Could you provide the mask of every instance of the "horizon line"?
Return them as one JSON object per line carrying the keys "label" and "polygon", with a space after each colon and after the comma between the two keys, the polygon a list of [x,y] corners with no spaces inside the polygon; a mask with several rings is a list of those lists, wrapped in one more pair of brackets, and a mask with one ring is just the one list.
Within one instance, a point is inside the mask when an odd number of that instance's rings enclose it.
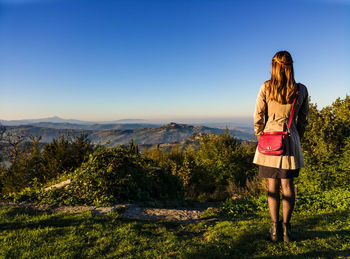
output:
{"label": "horizon line", "polygon": [[211,120],[216,119],[249,119],[253,118],[253,114],[252,116],[227,116],[205,117],[200,116],[192,117],[168,117],[146,118],[136,118],[128,117],[116,119],[112,119],[98,120],[90,119],[68,118],[62,117],[55,115],[54,116],[42,117],[36,117],[9,119],[4,119],[0,118],[0,121],[12,121],[33,120],[53,119],[70,120],[74,120],[90,122],[104,122],[108,121],[112,122],[114,121],[129,120],[141,120],[146,121],[167,120],[190,120],[207,119]]}

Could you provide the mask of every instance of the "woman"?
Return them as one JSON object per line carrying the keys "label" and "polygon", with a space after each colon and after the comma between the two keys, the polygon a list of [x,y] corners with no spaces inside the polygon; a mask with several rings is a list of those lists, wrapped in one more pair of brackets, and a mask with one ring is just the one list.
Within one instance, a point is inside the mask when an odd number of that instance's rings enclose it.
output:
{"label": "woman", "polygon": [[[284,131],[288,131],[287,126],[292,107],[292,104],[298,90],[294,114],[290,129],[290,133],[287,144],[287,150],[282,156],[270,155],[265,155],[256,150],[253,162],[259,165],[259,176],[268,179],[268,204],[272,221],[270,231],[271,241],[278,241],[281,237],[283,232],[283,240],[287,242],[291,241],[291,230],[290,221],[295,201],[295,193],[294,189],[293,178],[298,176],[300,168],[304,167],[304,163],[301,149],[300,140],[305,130],[308,120],[309,105],[308,104],[308,92],[306,87],[300,83],[296,83],[294,79],[293,62],[292,58],[289,52],[285,51],[279,51],[274,56],[272,60],[271,73],[271,78],[261,86],[257,99],[254,117],[254,129],[257,139],[263,132]],[[280,192],[280,187],[282,187],[282,216],[283,222],[279,222]]]}

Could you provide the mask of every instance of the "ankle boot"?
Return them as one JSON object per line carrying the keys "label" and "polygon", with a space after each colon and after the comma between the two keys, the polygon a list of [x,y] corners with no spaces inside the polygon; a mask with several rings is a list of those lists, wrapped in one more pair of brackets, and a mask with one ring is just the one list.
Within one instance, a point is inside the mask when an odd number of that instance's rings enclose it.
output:
{"label": "ankle boot", "polygon": [[291,226],[289,222],[288,223],[284,223],[282,224],[283,234],[283,240],[286,242],[290,242],[291,240]]}
{"label": "ankle boot", "polygon": [[280,221],[278,222],[272,222],[270,228],[270,235],[271,241],[276,242],[280,240],[281,227],[281,223]]}

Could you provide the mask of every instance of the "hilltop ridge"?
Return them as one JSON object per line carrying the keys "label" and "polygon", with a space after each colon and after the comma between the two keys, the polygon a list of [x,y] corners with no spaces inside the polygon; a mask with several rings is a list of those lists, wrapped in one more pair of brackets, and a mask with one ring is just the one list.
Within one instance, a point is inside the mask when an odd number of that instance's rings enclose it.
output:
{"label": "hilltop ridge", "polygon": [[[38,123],[31,125],[5,126],[8,131],[14,134],[23,134],[28,133],[32,135],[38,135],[42,136],[42,142],[50,142],[60,134],[64,134],[68,133],[74,136],[84,133],[91,140],[93,144],[98,144],[112,146],[129,143],[129,142],[132,137],[136,144],[147,145],[170,143],[185,143],[186,140],[194,134],[201,133],[211,133],[218,134],[223,133],[225,129],[214,128],[203,126],[195,126],[187,124],[183,124],[174,122],[169,123],[161,126],[152,124],[102,124],[86,126],[82,128],[73,124]],[[253,134],[234,129],[229,130],[229,132],[238,138],[244,140],[249,140],[254,138]]]}

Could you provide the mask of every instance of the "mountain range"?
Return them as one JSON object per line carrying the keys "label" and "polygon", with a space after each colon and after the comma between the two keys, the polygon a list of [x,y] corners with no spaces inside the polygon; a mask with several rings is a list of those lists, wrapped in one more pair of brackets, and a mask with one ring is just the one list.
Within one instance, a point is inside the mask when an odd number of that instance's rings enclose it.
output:
{"label": "mountain range", "polygon": [[[131,124],[99,124],[85,125],[68,123],[36,122],[31,124],[14,126],[5,126],[7,134],[19,134],[17,135],[29,134],[42,137],[41,142],[45,143],[50,142],[61,134],[69,134],[72,136],[76,136],[84,133],[91,140],[93,144],[97,144],[109,146],[114,146],[129,143],[132,137],[136,144],[147,145],[177,143],[183,143],[192,136],[204,133],[212,133],[219,134],[223,133],[225,129],[214,128],[203,126],[196,126],[171,122],[165,125],[147,124],[139,124],[135,123]],[[229,129],[229,132],[236,137],[242,140],[250,140],[254,138],[254,134],[241,130],[233,129]]]}
{"label": "mountain range", "polygon": [[125,119],[110,121],[101,121],[97,122],[89,121],[85,121],[73,119],[64,119],[57,116],[53,116],[51,117],[36,119],[15,120],[0,120],[0,123],[5,126],[27,125],[29,124],[38,123],[62,123],[79,124],[84,125],[101,124],[105,124],[126,123],[143,123],[147,120],[141,119]]}

